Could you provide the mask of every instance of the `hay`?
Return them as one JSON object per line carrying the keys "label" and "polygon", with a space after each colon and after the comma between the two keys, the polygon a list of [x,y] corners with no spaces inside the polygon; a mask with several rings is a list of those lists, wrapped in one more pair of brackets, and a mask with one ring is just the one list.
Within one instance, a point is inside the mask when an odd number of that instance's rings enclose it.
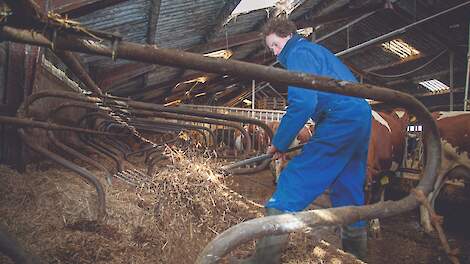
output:
{"label": "hay", "polygon": [[[239,178],[224,178],[218,171],[222,164],[211,157],[211,153],[194,149],[181,149],[166,147],[163,154],[166,158],[163,163],[157,164],[157,172],[136,188],[116,178],[111,185],[105,185],[107,216],[103,223],[94,222],[96,211],[96,193],[94,188],[83,181],[74,173],[48,162],[43,162],[37,165],[30,165],[26,173],[20,174],[4,166],[0,166],[0,207],[1,221],[28,251],[38,256],[46,263],[193,263],[206,244],[228,228],[248,219],[262,216],[263,210],[261,205],[248,199],[260,202],[269,197],[271,190],[264,183],[261,190],[251,182],[244,182]],[[283,256],[283,263],[325,263],[312,253],[319,244],[320,238],[335,242],[337,235],[330,230],[317,230],[313,234],[292,234],[287,252]],[[254,243],[247,243],[231,254],[240,259],[252,254]],[[144,164],[135,158],[127,167],[143,170],[134,164]],[[105,174],[88,169],[96,173],[103,184]],[[0,256],[0,263],[8,263],[5,257]],[[105,160],[99,160],[108,167],[112,164]],[[270,182],[270,176],[266,175],[265,179]],[[243,196],[232,190],[238,190]]]}
{"label": "hay", "polygon": [[27,250],[37,255],[46,263],[192,263],[203,247],[219,233],[240,222],[261,215],[260,208],[230,192],[224,179],[215,171],[220,165],[204,153],[188,152],[167,148],[165,154],[172,163],[162,168],[144,184],[136,189],[116,179],[112,186],[106,186],[107,210],[108,215],[104,223],[98,224],[94,222],[96,194],[93,188],[69,171],[46,162],[47,171],[40,171],[29,165],[28,173],[20,174],[4,166],[0,166],[0,193],[2,222]]}

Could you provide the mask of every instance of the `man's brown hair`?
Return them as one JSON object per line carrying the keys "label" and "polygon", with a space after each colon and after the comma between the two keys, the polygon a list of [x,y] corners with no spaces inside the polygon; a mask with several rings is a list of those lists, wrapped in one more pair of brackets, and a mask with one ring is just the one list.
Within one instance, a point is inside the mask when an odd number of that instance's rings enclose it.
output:
{"label": "man's brown hair", "polygon": [[274,18],[272,19],[271,19],[264,25],[262,29],[262,33],[265,37],[273,33],[274,33],[278,36],[283,38],[288,36],[296,32],[297,28],[294,22],[284,18]]}

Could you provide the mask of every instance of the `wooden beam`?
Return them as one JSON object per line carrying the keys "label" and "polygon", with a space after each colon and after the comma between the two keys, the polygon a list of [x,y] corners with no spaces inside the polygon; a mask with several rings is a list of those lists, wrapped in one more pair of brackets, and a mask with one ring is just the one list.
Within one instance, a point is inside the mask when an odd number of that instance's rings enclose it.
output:
{"label": "wooden beam", "polygon": [[216,34],[224,27],[226,21],[233,11],[241,1],[242,0],[230,0],[226,2],[224,6],[218,14],[215,23],[214,27],[210,29],[206,32],[205,38],[204,38],[206,43],[213,39]]}
{"label": "wooden beam", "polygon": [[50,8],[55,12],[66,16],[69,18],[75,18],[83,16],[91,13],[98,10],[111,6],[124,2],[129,0],[83,0],[79,1],[73,0],[66,0],[64,1],[52,1],[56,4]]}
{"label": "wooden beam", "polygon": [[189,49],[190,52],[204,53],[217,50],[224,49],[251,43],[262,40],[261,32],[257,31],[252,32],[244,33],[231,36],[227,38],[217,39],[211,42],[195,46]]}
{"label": "wooden beam", "polygon": [[151,0],[151,7],[149,13],[148,29],[147,36],[147,43],[153,45],[151,44],[155,44],[156,40],[156,35],[158,19],[160,13],[161,1],[162,0]]}
{"label": "wooden beam", "polygon": [[129,63],[108,69],[98,70],[94,70],[95,74],[95,79],[99,86],[105,91],[115,86],[123,83],[128,80],[145,74],[156,69],[156,65],[140,63]]}

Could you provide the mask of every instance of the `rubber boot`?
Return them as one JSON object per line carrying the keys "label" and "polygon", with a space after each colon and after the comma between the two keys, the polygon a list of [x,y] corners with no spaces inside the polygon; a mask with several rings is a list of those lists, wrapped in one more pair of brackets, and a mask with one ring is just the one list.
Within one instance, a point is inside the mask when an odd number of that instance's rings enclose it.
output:
{"label": "rubber boot", "polygon": [[[257,241],[255,249],[255,253],[250,257],[246,259],[240,261],[237,263],[248,264],[277,264],[281,263],[281,257],[282,251],[288,241],[288,234],[282,234],[284,235],[266,236],[262,238]],[[267,216],[278,215],[285,213],[273,208],[267,208],[266,211]]]}
{"label": "rubber boot", "polygon": [[367,227],[357,227],[347,226],[342,228],[342,238],[343,250],[354,255],[359,259],[365,262],[367,261]]}

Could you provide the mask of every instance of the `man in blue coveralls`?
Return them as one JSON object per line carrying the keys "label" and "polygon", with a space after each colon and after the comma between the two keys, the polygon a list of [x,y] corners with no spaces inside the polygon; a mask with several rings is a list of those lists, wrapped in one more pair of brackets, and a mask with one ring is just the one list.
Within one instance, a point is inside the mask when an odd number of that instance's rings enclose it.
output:
{"label": "man in blue coveralls", "polygon": [[[356,205],[364,205],[364,192],[363,188],[365,179],[368,147],[371,125],[371,109],[365,99],[305,89],[293,86],[288,86],[288,108],[280,123],[279,127],[267,152],[277,158],[282,156],[303,126],[311,118],[316,123],[315,134],[304,147],[301,154],[292,159],[280,175],[276,190],[265,206],[267,215],[274,215],[302,211],[329,187],[333,207]],[[267,47],[276,55],[279,62],[290,71],[306,73],[352,82],[357,82],[353,74],[337,57],[324,47],[313,43],[297,34],[295,24],[289,20],[277,18],[270,21],[265,25],[263,31]],[[288,235],[266,236],[257,242],[255,254],[243,262],[247,263],[280,263],[281,252],[288,239]],[[364,261],[367,254],[367,230],[365,221],[360,221],[342,228],[343,248]]]}

